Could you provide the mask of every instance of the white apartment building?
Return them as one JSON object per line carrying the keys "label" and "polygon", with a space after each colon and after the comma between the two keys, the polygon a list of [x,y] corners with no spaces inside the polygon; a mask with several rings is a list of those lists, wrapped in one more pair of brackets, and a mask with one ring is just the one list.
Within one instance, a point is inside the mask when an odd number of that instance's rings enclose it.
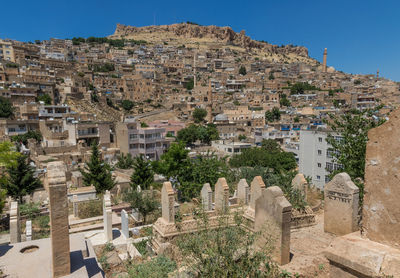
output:
{"label": "white apartment building", "polygon": [[[333,161],[332,155],[333,151],[330,146],[326,141],[329,131],[323,128],[307,130],[301,130],[300,133],[299,160],[299,172],[311,178],[314,185],[321,189],[323,189],[326,183],[330,181],[329,176],[331,171],[339,169],[341,165]],[[338,141],[342,137],[334,135]]]}

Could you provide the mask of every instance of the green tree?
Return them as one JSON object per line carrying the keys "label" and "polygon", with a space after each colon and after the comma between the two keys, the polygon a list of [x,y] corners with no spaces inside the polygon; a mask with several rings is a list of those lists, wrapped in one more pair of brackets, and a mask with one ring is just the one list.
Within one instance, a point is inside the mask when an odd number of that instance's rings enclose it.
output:
{"label": "green tree", "polygon": [[274,80],[275,78],[272,71],[271,71],[268,78],[270,79],[268,80]]}
{"label": "green tree", "polygon": [[0,177],[0,214],[2,214],[5,204],[6,200],[7,192],[6,190],[1,188],[1,184],[2,185],[4,181],[2,180],[6,177]]}
{"label": "green tree", "polygon": [[154,211],[159,208],[159,203],[157,202],[153,192],[152,190],[148,191],[143,191],[145,190],[138,192],[136,189],[132,190],[132,189],[126,193],[123,198],[125,202],[129,202],[132,208],[136,208],[143,217],[144,222],[145,224],[147,220],[147,216]]}
{"label": "green tree", "polygon": [[44,102],[45,105],[50,105],[52,103],[52,99],[49,94],[44,94],[37,97],[37,99],[38,103],[40,101]]}
{"label": "green tree", "polygon": [[246,75],[247,73],[247,72],[246,68],[242,65],[239,69],[239,74],[242,75]]}
{"label": "green tree", "polygon": [[215,125],[210,123],[205,126],[192,124],[185,128],[178,131],[177,137],[178,141],[183,142],[188,146],[193,145],[193,143],[199,140],[204,144],[209,144],[214,140],[218,140],[219,138],[219,133]]}
{"label": "green tree", "polygon": [[41,142],[42,138],[42,135],[40,131],[38,130],[31,130],[26,133],[21,135],[16,135],[11,137],[11,141],[18,143],[23,143],[25,146],[28,142],[28,139],[34,139],[38,142]]}
{"label": "green tree", "polygon": [[274,107],[273,109],[265,112],[265,119],[266,123],[270,122],[279,121],[281,117],[281,113],[279,109],[280,108]]}
{"label": "green tree", "polygon": [[246,135],[240,134],[238,137],[239,141],[242,141],[246,139],[247,138]]}
{"label": "green tree", "polygon": [[200,123],[204,121],[204,120],[207,115],[207,111],[205,109],[201,108],[195,108],[195,109],[192,114],[193,117],[195,122],[198,123]]}
{"label": "green tree", "polygon": [[140,123],[142,128],[145,128],[150,126],[146,123],[146,122],[142,122]]}
{"label": "green tree", "polygon": [[153,167],[157,173],[164,175],[167,178],[176,177],[181,171],[183,169],[187,166],[189,158],[188,156],[189,150],[185,150],[185,145],[182,141],[177,143],[172,143],[167,151],[162,155],[160,161],[153,161]]}
{"label": "green tree", "polygon": [[186,82],[185,87],[188,91],[192,90],[194,87],[194,78],[190,78],[188,82]]}
{"label": "green tree", "polygon": [[12,116],[13,116],[14,109],[11,103],[7,98],[0,96],[0,118],[9,118]]}
{"label": "green tree", "polygon": [[217,181],[219,177],[223,177],[227,178],[228,182],[233,182],[235,179],[234,173],[232,172],[227,163],[226,159],[220,159],[212,153],[208,153],[205,155],[200,155],[194,159],[190,159],[185,165],[186,166],[181,168],[179,173],[177,176],[177,180],[179,183],[178,189],[179,191],[179,197],[181,201],[190,201],[194,197],[198,197],[202,187],[206,183],[210,183],[212,188]]}
{"label": "green tree", "polygon": [[128,169],[133,168],[134,162],[134,160],[131,154],[129,153],[126,155],[123,153],[119,156],[118,161],[115,166],[120,169]]}
{"label": "green tree", "polygon": [[10,143],[12,142],[5,141],[0,143],[0,167],[8,167],[12,165],[16,165],[17,161],[17,159],[20,155],[20,153],[16,152],[14,144]]}
{"label": "green tree", "polygon": [[136,157],[135,158],[133,164],[134,171],[131,176],[130,181],[131,179],[131,188],[136,189],[138,185],[140,185],[142,189],[148,189],[153,182],[154,180],[154,174],[150,161],[146,160],[143,156],[144,155],[140,155]]}
{"label": "green tree", "polygon": [[270,152],[276,153],[277,152],[281,152],[281,148],[279,144],[276,140],[270,139],[263,139],[261,143],[261,147],[266,150]]}
{"label": "green tree", "polygon": [[101,159],[101,158],[97,143],[92,143],[92,152],[91,156],[90,161],[86,163],[84,169],[79,169],[83,177],[83,182],[85,186],[89,186],[93,185],[96,189],[96,193],[103,193],[107,190],[111,190],[115,184],[115,180],[112,176],[111,167]]}
{"label": "green tree", "polygon": [[127,111],[129,111],[133,108],[134,104],[132,101],[128,100],[123,100],[121,104],[123,109]]}
{"label": "green tree", "polygon": [[229,162],[231,166],[236,168],[245,167],[251,167],[260,166],[270,168],[273,172],[278,173],[282,171],[289,171],[295,169],[297,166],[297,164],[293,153],[285,152],[280,149],[280,147],[278,151],[272,151],[266,148],[250,148],[242,151],[242,153],[238,154],[232,156]]}
{"label": "green tree", "polygon": [[283,106],[290,107],[291,103],[287,97],[286,94],[280,94],[280,104],[281,108]]}
{"label": "green tree", "polygon": [[336,163],[340,164],[342,168],[332,172],[331,177],[340,172],[346,172],[359,187],[360,189],[360,200],[362,200],[364,190],[363,182],[358,182],[359,180],[363,181],[364,179],[366,147],[368,140],[368,132],[370,129],[378,126],[386,121],[383,119],[379,119],[376,115],[383,106],[379,106],[374,109],[368,109],[361,111],[354,109],[340,115],[329,114],[329,120],[324,121],[329,125],[333,132],[333,134],[329,134],[326,140],[331,146],[331,153]]}
{"label": "green tree", "polygon": [[298,82],[294,84],[290,86],[289,85],[290,92],[291,90],[291,95],[296,94],[303,94],[306,92],[304,91],[313,90],[321,90],[317,87],[309,84],[310,83],[304,82]]}
{"label": "green tree", "polygon": [[37,188],[42,185],[39,179],[35,175],[34,169],[29,165],[27,156],[21,155],[17,159],[16,164],[12,164],[7,167],[7,178],[2,182],[6,182],[1,187],[7,191],[7,194],[15,199],[18,199],[21,204],[23,200],[23,196],[30,194]]}

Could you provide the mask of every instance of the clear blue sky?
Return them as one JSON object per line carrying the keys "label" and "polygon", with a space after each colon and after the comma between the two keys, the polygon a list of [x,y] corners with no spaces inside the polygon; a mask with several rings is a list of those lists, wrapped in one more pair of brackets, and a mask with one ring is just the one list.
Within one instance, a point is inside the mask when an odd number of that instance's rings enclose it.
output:
{"label": "clear blue sky", "polygon": [[119,0],[23,0],[21,1],[7,1],[1,5],[0,38],[9,38],[24,41],[44,40],[51,37],[62,38],[97,36],[106,36],[112,34],[117,23],[138,26],[169,24],[186,21],[190,21],[205,25],[231,26],[237,32],[243,30],[254,39],[267,41],[274,44],[290,44],[307,46],[310,56],[321,61],[324,47],[328,48],[328,64],[349,73],[375,73],[379,67],[380,75],[400,82],[400,38],[399,34],[400,24],[400,1],[392,0],[273,0],[256,1],[242,0],[224,1],[220,0],[174,1],[159,0],[147,1]]}

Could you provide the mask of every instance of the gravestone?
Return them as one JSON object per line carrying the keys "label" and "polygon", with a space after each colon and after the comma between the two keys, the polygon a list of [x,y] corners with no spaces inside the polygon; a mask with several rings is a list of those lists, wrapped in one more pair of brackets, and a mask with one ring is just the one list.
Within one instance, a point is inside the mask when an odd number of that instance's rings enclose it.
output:
{"label": "gravestone", "polygon": [[32,224],[31,220],[27,220],[26,223],[26,241],[31,241],[32,239]]}
{"label": "gravestone", "polygon": [[108,242],[113,240],[112,229],[112,215],[111,200],[111,196],[109,191],[106,191],[105,195],[104,193],[103,208],[103,216],[104,234],[107,242]]}
{"label": "gravestone", "polygon": [[241,179],[238,184],[237,192],[237,196],[239,200],[240,203],[244,205],[248,205],[249,204],[250,194],[250,189],[246,179]]}
{"label": "gravestone", "polygon": [[128,221],[129,221],[127,212],[123,209],[121,212],[121,232],[125,237],[127,240],[129,237],[129,230]]}
{"label": "gravestone", "polygon": [[52,253],[52,269],[53,277],[61,277],[70,274],[71,269],[70,265],[70,243],[69,234],[68,211],[68,207],[67,190],[65,172],[66,171],[64,163],[60,161],[50,162],[47,166],[47,172],[45,180],[45,187],[48,188],[49,194],[50,224],[50,233]]}
{"label": "gravestone", "polygon": [[21,242],[21,226],[19,218],[19,209],[18,202],[11,202],[10,213],[10,243],[14,243]]}
{"label": "gravestone", "polygon": [[10,243],[14,243],[21,242],[20,222],[20,218],[19,207],[18,202],[13,201],[15,202],[11,202],[10,211]]}
{"label": "gravestone", "polygon": [[162,209],[162,218],[168,223],[174,223],[175,221],[175,210],[174,206],[175,202],[174,191],[170,182],[164,182],[163,185],[161,193]]}
{"label": "gravestone", "polygon": [[205,183],[207,184],[204,184],[202,189],[201,192],[201,196],[203,208],[206,211],[211,211],[212,209],[212,191],[211,187],[209,183]]}
{"label": "gravestone", "polygon": [[78,217],[78,207],[79,209],[78,202],[78,197],[77,195],[73,195],[72,201],[73,207],[73,211],[74,217]]}
{"label": "gravestone", "polygon": [[83,185],[83,177],[81,172],[79,171],[72,171],[71,174],[71,181],[73,185],[73,186],[78,187],[82,187]]}
{"label": "gravestone", "polygon": [[266,187],[261,177],[262,176],[256,176],[251,183],[250,190],[250,208],[254,210],[256,201],[262,194],[262,190]]}
{"label": "gravestone", "polygon": [[[286,264],[290,262],[290,237],[291,215],[292,206],[284,196],[282,190],[276,186],[272,186],[265,189],[264,187],[261,191],[261,196],[256,200],[255,209],[255,226],[254,224],[255,231],[261,231],[262,235],[271,236],[274,241],[275,245],[274,253],[273,254],[276,261],[281,265]],[[265,238],[261,236],[258,242],[261,249],[265,243]]]}
{"label": "gravestone", "polygon": [[359,195],[359,189],[351,180],[350,176],[346,173],[339,173],[328,183],[325,185],[324,194],[324,198],[325,202],[324,207],[324,231],[340,236],[354,232],[358,230]]}
{"label": "gravestone", "polygon": [[227,183],[225,178],[219,178],[215,186],[215,210],[225,211],[228,208],[229,204],[229,187]]}
{"label": "gravestone", "polygon": [[400,149],[398,145],[400,141],[400,108],[389,114],[389,120],[380,126],[369,131],[366,153],[365,184],[365,190],[363,206],[363,230],[369,239],[380,243],[390,245],[400,249],[400,204],[399,200],[400,192],[400,177],[399,173],[400,167]]}
{"label": "gravestone", "polygon": [[307,197],[308,183],[303,174],[302,173],[298,173],[293,179],[291,184],[294,189],[297,189],[301,191],[307,199]]}

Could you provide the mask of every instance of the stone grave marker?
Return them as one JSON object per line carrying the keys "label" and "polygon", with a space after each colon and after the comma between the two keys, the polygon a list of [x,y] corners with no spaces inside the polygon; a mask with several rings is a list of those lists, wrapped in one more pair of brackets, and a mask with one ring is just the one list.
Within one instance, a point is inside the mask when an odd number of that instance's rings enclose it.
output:
{"label": "stone grave marker", "polygon": [[237,192],[237,196],[239,200],[240,203],[244,205],[248,205],[249,204],[250,194],[250,188],[246,180],[247,179],[241,179],[238,184]]}
{"label": "stone grave marker", "polygon": [[[265,189],[264,187],[261,192],[261,196],[256,200],[255,209],[255,231],[262,231],[262,234],[266,233],[272,236],[275,243],[274,256],[275,259],[281,266],[290,262],[290,237],[291,215],[292,206],[284,196],[282,190],[276,186],[272,186]],[[259,242],[262,244],[266,242],[261,237]]]}
{"label": "stone grave marker", "polygon": [[225,178],[219,178],[215,186],[215,209],[218,210],[223,211],[227,209],[229,205],[229,187],[227,183]]}
{"label": "stone grave marker", "polygon": [[71,269],[70,256],[70,243],[69,234],[68,211],[67,189],[65,171],[66,171],[64,163],[60,161],[50,162],[47,167],[47,172],[45,180],[45,184],[48,189],[49,193],[50,219],[50,233],[52,253],[52,267],[53,277],[61,277],[70,274]]}
{"label": "stone grave marker", "polygon": [[21,242],[20,220],[20,218],[19,207],[18,202],[14,201],[12,203],[11,201],[10,212],[10,243],[14,243]]}
{"label": "stone grave marker", "polygon": [[162,218],[168,223],[174,223],[175,221],[175,210],[174,206],[175,202],[174,191],[170,182],[164,182],[163,185],[161,193],[162,209]]}
{"label": "stone grave marker", "polygon": [[128,223],[129,221],[127,212],[123,209],[121,212],[121,232],[125,237],[127,240],[129,237],[129,228]]}
{"label": "stone grave marker", "polygon": [[108,242],[113,240],[112,229],[112,214],[111,201],[111,197],[110,192],[106,191],[105,195],[104,193],[103,208],[103,216],[104,232],[107,243]]}
{"label": "stone grave marker", "polygon": [[211,211],[212,209],[212,192],[213,194],[211,187],[209,183],[205,183],[207,184],[204,184],[202,189],[201,192],[201,197],[203,208],[206,211]]}
{"label": "stone grave marker", "polygon": [[351,180],[350,176],[346,173],[339,173],[327,184],[325,185],[324,194],[324,231],[335,234],[340,236],[354,232],[358,230],[359,193],[359,189]]}

